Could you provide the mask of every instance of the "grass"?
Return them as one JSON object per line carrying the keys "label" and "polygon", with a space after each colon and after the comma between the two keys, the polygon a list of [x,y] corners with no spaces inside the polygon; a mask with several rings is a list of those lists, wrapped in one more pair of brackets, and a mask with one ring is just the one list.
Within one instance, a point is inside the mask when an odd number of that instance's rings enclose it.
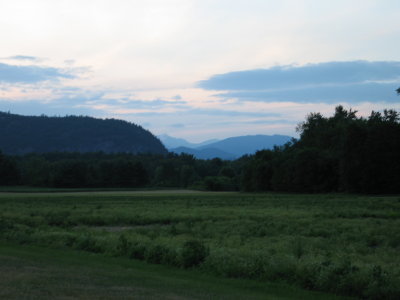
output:
{"label": "grass", "polygon": [[133,262],[132,258],[166,266],[170,269],[187,269],[220,278],[233,278],[266,284],[270,282],[337,294],[375,299],[398,299],[400,294],[400,259],[398,255],[400,248],[400,198],[396,196],[366,196],[331,194],[323,195],[269,194],[213,193],[172,191],[94,191],[38,193],[0,193],[0,239],[14,243],[34,245],[55,249],[74,249],[101,254],[103,258],[119,257],[127,262]]}
{"label": "grass", "polygon": [[162,188],[153,187],[144,189],[142,188],[83,188],[64,188],[42,187],[20,186],[0,186],[0,193],[65,193],[88,192],[95,192],[93,191],[102,192],[117,192],[126,191],[124,192],[131,191],[160,191],[164,192],[169,190],[172,191],[177,191],[173,188]]}
{"label": "grass", "polygon": [[5,299],[283,299],[341,299],[334,296],[320,293],[305,291],[287,286],[235,279],[222,279],[192,270],[188,271],[173,269],[164,266],[147,264],[139,261],[108,257],[101,255],[69,250],[59,250],[30,246],[22,246],[3,242],[0,246],[0,298]]}

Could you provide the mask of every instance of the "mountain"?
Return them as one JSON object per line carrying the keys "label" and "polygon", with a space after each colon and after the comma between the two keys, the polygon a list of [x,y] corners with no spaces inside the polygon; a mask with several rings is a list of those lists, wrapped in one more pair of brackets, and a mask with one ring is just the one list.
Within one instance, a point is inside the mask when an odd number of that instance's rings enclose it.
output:
{"label": "mountain", "polygon": [[170,151],[179,154],[183,153],[190,154],[199,159],[210,159],[218,157],[219,158],[226,160],[232,160],[236,158],[233,154],[225,152],[219,149],[215,148],[196,149],[185,147],[177,147],[179,148],[170,149]]}
{"label": "mountain", "polygon": [[276,145],[280,146],[290,141],[292,137],[285,135],[248,135],[244,136],[240,136],[232,137],[204,146],[203,146],[198,149],[212,148],[216,148],[225,152],[231,153],[236,156],[239,157],[246,154],[254,154],[257,150],[268,149],[272,149]]}
{"label": "mountain", "polygon": [[191,147],[190,143],[184,139],[172,137],[166,134],[162,134],[162,135],[157,136],[162,142],[167,149],[169,149],[179,147]]}
{"label": "mountain", "polygon": [[290,141],[293,137],[282,135],[249,135],[245,136],[232,137],[213,143],[203,146],[197,149],[202,150],[206,148],[215,148],[225,152],[230,153],[237,157],[242,156],[246,154],[252,154],[259,150],[268,149],[272,149],[276,145],[280,146]]}
{"label": "mountain", "polygon": [[275,145],[280,146],[290,141],[293,137],[281,135],[250,135],[246,136],[231,137],[223,140],[196,147],[179,147],[170,149],[170,151],[177,153],[186,153],[194,155],[196,158],[207,159],[211,159],[217,157],[228,160],[238,158],[246,154],[252,154],[259,150],[268,149],[272,149]]}
{"label": "mountain", "polygon": [[191,143],[181,138],[177,138],[170,136],[166,134],[163,134],[158,136],[159,140],[160,139],[167,149],[172,149],[180,147],[195,148],[196,148],[210,144],[218,141],[217,139],[213,139],[209,140],[199,143]]}
{"label": "mountain", "polygon": [[0,112],[0,150],[7,154],[23,154],[33,152],[39,153],[60,151],[61,152],[96,152],[101,151],[107,153],[125,152],[130,153],[150,153],[165,154],[167,151],[159,139],[158,139],[150,132],[135,124],[121,120],[111,119],[98,119],[90,117],[82,116],[50,117],[46,116],[24,116],[13,114]]}

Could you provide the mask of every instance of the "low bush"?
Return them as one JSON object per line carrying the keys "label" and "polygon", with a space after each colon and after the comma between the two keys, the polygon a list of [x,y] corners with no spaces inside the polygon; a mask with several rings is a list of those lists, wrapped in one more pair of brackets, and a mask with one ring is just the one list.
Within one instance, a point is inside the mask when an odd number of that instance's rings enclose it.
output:
{"label": "low bush", "polygon": [[209,252],[207,248],[202,242],[195,240],[189,240],[184,243],[184,244],[182,248],[181,257],[181,263],[184,268],[188,268],[196,266],[202,263],[206,258],[208,256]]}
{"label": "low bush", "polygon": [[104,252],[104,249],[101,248],[96,241],[95,237],[94,239],[90,234],[85,234],[78,236],[74,244],[74,248],[81,250],[90,252],[99,253]]}

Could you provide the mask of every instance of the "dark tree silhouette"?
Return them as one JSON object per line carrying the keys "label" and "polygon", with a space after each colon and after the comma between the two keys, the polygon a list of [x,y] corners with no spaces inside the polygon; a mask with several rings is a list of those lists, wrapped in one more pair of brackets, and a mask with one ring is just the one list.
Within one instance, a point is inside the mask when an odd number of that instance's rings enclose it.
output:
{"label": "dark tree silhouette", "polygon": [[59,151],[64,152],[96,152],[117,153],[121,152],[126,153],[144,153],[167,154],[167,151],[159,139],[158,139],[150,132],[138,125],[121,120],[111,119],[98,119],[90,117],[78,116],[55,117],[39,116],[24,116],[8,113],[0,112],[0,148],[4,154],[18,154],[55,152]]}
{"label": "dark tree silhouette", "polygon": [[[252,155],[247,155],[234,161],[226,161],[219,159],[205,160],[195,159],[192,155],[167,153],[130,153],[124,150],[118,153],[92,152],[60,152],[14,155],[0,154],[0,186],[15,185],[61,187],[108,187],[112,188],[167,187],[201,188],[215,190],[279,191],[300,192],[326,192],[387,193],[396,194],[400,192],[400,113],[391,109],[380,112],[372,111],[370,117],[358,117],[355,111],[338,106],[332,116],[326,117],[319,113],[311,113],[297,128],[301,138],[270,150],[262,150]],[[77,123],[84,122],[87,129],[93,121],[109,133],[128,134],[136,125],[111,120],[107,122],[85,117],[50,118],[46,117],[31,117],[38,121],[52,121],[52,131],[56,126],[60,136],[73,132],[67,127],[53,125],[60,122],[80,128]],[[0,112],[0,150],[5,139],[1,132],[9,132],[10,126],[5,129],[5,122],[10,116]],[[23,139],[16,129],[24,129],[11,122],[12,135],[17,141]],[[64,137],[54,141],[65,142]],[[76,134],[71,137],[82,138]],[[118,145],[125,143],[120,139]],[[400,87],[397,91],[400,96]]]}

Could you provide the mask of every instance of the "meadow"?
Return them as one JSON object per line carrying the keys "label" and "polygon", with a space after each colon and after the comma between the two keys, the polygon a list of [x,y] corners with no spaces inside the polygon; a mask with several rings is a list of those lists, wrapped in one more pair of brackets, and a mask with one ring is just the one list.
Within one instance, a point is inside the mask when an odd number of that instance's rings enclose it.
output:
{"label": "meadow", "polygon": [[0,192],[0,241],[23,247],[40,247],[44,249],[65,251],[76,250],[97,254],[105,259],[119,259],[128,262],[140,261],[174,270],[197,272],[211,278],[233,278],[261,284],[275,283],[338,295],[372,299],[400,299],[400,196],[369,196],[338,194],[283,194],[271,193],[257,194],[230,192],[158,191],[141,191],[43,192],[30,193],[27,189],[24,193]]}

